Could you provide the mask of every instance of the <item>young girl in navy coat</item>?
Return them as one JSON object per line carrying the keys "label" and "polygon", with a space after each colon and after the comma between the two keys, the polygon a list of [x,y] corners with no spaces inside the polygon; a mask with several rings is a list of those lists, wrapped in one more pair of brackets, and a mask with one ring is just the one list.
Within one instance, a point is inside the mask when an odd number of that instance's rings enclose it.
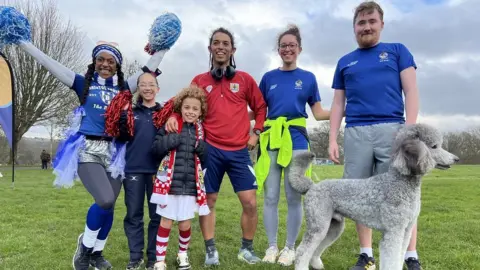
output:
{"label": "young girl in navy coat", "polygon": [[158,132],[152,147],[153,153],[162,160],[158,170],[151,202],[158,204],[157,212],[161,217],[160,227],[158,227],[155,270],[161,270],[166,269],[165,257],[171,228],[174,220],[178,222],[179,232],[179,251],[177,257],[178,269],[191,269],[187,254],[191,233],[191,221],[197,212],[201,215],[208,215],[210,211],[207,205],[206,196],[203,180],[203,172],[206,156],[206,145],[201,120],[205,117],[207,108],[205,95],[202,89],[192,86],[182,90],[174,99],[174,112],[182,115],[178,120],[179,126],[178,133],[167,133],[164,125]]}
{"label": "young girl in navy coat", "polygon": [[124,230],[127,237],[130,255],[130,259],[126,269],[129,270],[137,270],[142,269],[145,245],[144,240],[144,221],[143,223],[145,197],[147,198],[148,206],[148,213],[150,220],[148,226],[148,232],[146,248],[147,262],[144,269],[152,270],[156,259],[156,235],[160,221],[160,217],[156,212],[156,205],[149,202],[153,191],[153,183],[160,161],[151,153],[151,146],[158,130],[155,125],[154,121],[155,115],[160,113],[161,105],[155,101],[155,96],[159,91],[159,87],[156,78],[158,74],[144,73],[139,78],[137,84],[138,94],[137,99],[133,101],[134,134],[133,138],[129,135],[127,122],[128,120],[126,109],[121,113],[119,124],[120,138],[128,141],[126,149],[126,155],[125,178],[123,183],[125,194],[126,215],[124,219]]}

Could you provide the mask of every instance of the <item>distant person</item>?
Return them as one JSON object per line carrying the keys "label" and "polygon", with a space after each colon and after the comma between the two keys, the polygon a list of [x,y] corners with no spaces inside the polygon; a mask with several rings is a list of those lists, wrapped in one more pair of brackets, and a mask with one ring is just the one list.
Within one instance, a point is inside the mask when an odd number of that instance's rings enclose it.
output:
{"label": "distant person", "polygon": [[44,150],[43,150],[40,156],[41,161],[42,165],[42,167],[41,168],[46,170],[47,168],[48,170],[48,165],[50,161],[51,157],[50,159],[50,154]]}

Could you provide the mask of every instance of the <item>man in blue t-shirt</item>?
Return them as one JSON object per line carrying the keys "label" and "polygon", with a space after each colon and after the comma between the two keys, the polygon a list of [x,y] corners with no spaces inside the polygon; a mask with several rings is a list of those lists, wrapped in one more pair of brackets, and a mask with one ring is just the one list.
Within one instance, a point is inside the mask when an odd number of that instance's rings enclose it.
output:
{"label": "man in blue t-shirt", "polygon": [[[358,48],[344,56],[338,61],[332,86],[335,90],[333,103],[331,108],[329,153],[332,160],[338,163],[339,154],[337,141],[337,137],[344,111],[346,118],[346,126],[344,136],[344,178],[367,178],[373,175],[386,172],[389,166],[390,152],[392,143],[397,132],[405,124],[414,124],[417,118],[419,106],[418,93],[416,82],[416,65],[412,55],[404,45],[399,43],[384,43],[379,41],[384,24],[383,19],[383,11],[377,3],[371,1],[360,4],[356,9],[353,22]],[[375,262],[372,249],[372,230],[360,224],[356,224],[360,242],[360,254],[357,264],[351,270],[375,269]],[[416,224],[412,231],[412,237],[405,258],[405,262],[409,270],[421,269],[416,250]],[[405,104],[402,97],[402,92],[405,96]],[[406,112],[406,120],[404,116],[404,108]]]}

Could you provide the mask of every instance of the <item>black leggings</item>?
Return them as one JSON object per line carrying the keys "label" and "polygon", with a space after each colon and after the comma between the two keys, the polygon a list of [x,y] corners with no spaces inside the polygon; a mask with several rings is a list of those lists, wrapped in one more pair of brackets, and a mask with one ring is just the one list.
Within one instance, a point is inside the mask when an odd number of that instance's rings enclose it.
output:
{"label": "black leggings", "polygon": [[93,197],[97,205],[98,205],[103,209],[110,209],[113,207],[122,187],[122,180],[112,178],[110,173],[106,172],[105,168],[101,165],[97,163],[80,163],[78,166],[78,174],[83,184],[87,190]]}

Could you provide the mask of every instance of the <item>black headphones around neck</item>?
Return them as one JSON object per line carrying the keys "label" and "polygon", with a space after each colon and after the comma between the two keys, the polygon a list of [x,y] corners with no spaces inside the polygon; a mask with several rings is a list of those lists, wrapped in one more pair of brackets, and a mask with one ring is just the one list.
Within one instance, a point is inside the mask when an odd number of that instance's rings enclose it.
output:
{"label": "black headphones around neck", "polygon": [[223,77],[224,76],[229,80],[233,78],[236,72],[235,67],[230,65],[225,68],[226,69],[218,68],[212,68],[210,72],[211,76],[217,81],[220,81]]}

